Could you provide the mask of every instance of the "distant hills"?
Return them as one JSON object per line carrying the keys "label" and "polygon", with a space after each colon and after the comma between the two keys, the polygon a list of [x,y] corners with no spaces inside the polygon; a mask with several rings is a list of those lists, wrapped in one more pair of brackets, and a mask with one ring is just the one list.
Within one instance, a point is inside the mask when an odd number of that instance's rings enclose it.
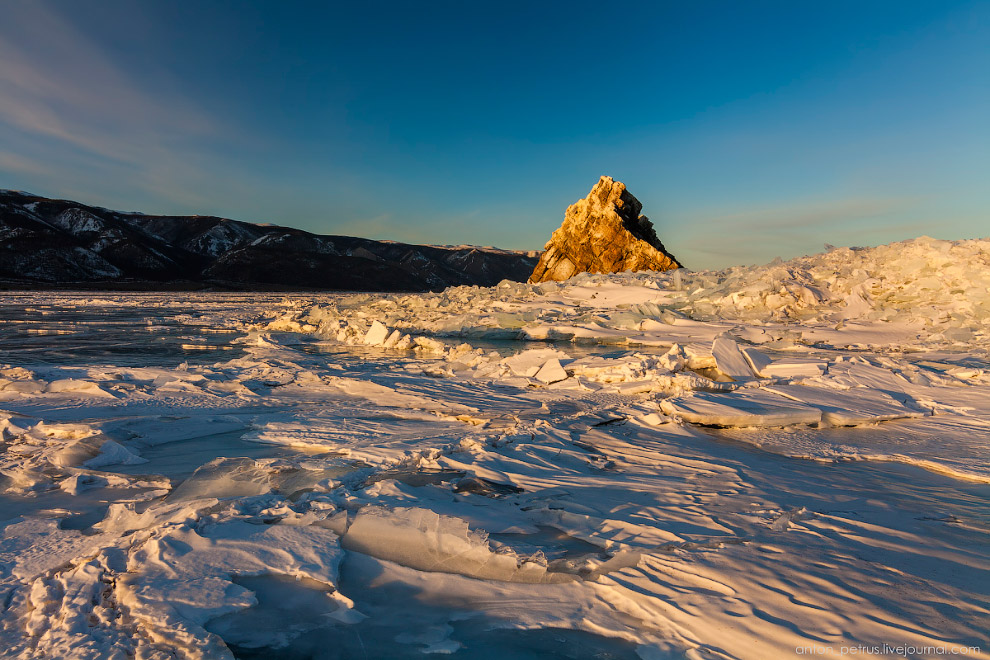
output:
{"label": "distant hills", "polygon": [[15,191],[0,191],[0,288],[65,288],[153,290],[160,289],[189,290],[213,288],[240,290],[280,290],[303,289],[369,291],[428,291],[456,285],[491,286],[504,279],[526,281],[538,261],[538,253],[469,246],[450,247],[415,245],[343,236],[319,235],[293,228],[254,224],[210,216],[158,216],[114,211],[66,200],[55,200]]}

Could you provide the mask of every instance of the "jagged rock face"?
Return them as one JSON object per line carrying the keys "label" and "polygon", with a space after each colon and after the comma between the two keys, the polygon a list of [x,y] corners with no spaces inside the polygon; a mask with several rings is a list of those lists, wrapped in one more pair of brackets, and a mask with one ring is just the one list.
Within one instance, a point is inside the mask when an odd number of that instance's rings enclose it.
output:
{"label": "jagged rock face", "polygon": [[665,249],[648,218],[641,215],[642,205],[626,188],[624,184],[604,175],[586,197],[567,208],[563,225],[554,232],[529,280],[532,284],[544,281],[563,281],[581,272],[602,273],[648,270],[663,271],[679,268],[680,264]]}

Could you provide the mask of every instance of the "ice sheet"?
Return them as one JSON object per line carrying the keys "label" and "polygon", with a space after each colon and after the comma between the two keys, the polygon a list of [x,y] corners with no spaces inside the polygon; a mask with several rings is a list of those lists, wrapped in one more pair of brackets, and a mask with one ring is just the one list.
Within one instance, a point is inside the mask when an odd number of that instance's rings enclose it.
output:
{"label": "ice sheet", "polygon": [[822,412],[815,407],[802,405],[794,398],[789,399],[768,390],[749,390],[728,394],[700,392],[661,401],[659,406],[667,415],[676,415],[691,423],[713,426],[780,426],[818,424],[822,418]]}
{"label": "ice sheet", "polygon": [[797,385],[768,386],[768,391],[821,410],[823,423],[835,426],[852,426],[889,420],[924,416],[926,411],[909,407],[885,393],[862,387],[851,388],[847,390],[829,389]]}
{"label": "ice sheet", "polygon": [[838,648],[877,641],[951,647],[984,646],[989,597],[987,552],[990,425],[985,242],[921,240],[866,250],[842,249],[785,263],[707,273],[583,275],[564,283],[451,289],[431,295],[301,295],[8,293],[0,297],[0,450],[0,637],[5,657],[307,657],[332,647],[344,655],[483,657],[494,649],[506,656],[791,658],[799,646]]}

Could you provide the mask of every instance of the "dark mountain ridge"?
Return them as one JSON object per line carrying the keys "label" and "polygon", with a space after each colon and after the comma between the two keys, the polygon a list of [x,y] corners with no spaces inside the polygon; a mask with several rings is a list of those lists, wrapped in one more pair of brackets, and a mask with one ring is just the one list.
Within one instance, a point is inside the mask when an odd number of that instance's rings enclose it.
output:
{"label": "dark mountain ridge", "polygon": [[416,245],[343,236],[321,235],[287,227],[254,224],[211,216],[161,216],[122,212],[15,191],[0,191],[0,288],[65,288],[150,290],[163,289],[304,289],[370,291],[428,291],[459,285],[493,286],[503,279],[525,282],[536,263],[539,254],[470,246],[453,247]]}

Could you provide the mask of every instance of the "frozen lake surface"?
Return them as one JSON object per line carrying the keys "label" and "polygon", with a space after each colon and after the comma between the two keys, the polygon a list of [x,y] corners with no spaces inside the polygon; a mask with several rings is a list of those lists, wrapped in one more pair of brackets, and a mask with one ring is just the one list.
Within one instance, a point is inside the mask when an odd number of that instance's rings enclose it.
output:
{"label": "frozen lake surface", "polygon": [[0,293],[0,638],[7,658],[122,658],[753,658],[792,657],[811,647],[913,646],[911,657],[942,657],[937,648],[965,649],[969,657],[990,657],[990,366],[988,362],[987,243],[922,240],[867,250],[839,250],[783,264],[717,272],[581,276],[563,284],[510,284],[418,295]]}

